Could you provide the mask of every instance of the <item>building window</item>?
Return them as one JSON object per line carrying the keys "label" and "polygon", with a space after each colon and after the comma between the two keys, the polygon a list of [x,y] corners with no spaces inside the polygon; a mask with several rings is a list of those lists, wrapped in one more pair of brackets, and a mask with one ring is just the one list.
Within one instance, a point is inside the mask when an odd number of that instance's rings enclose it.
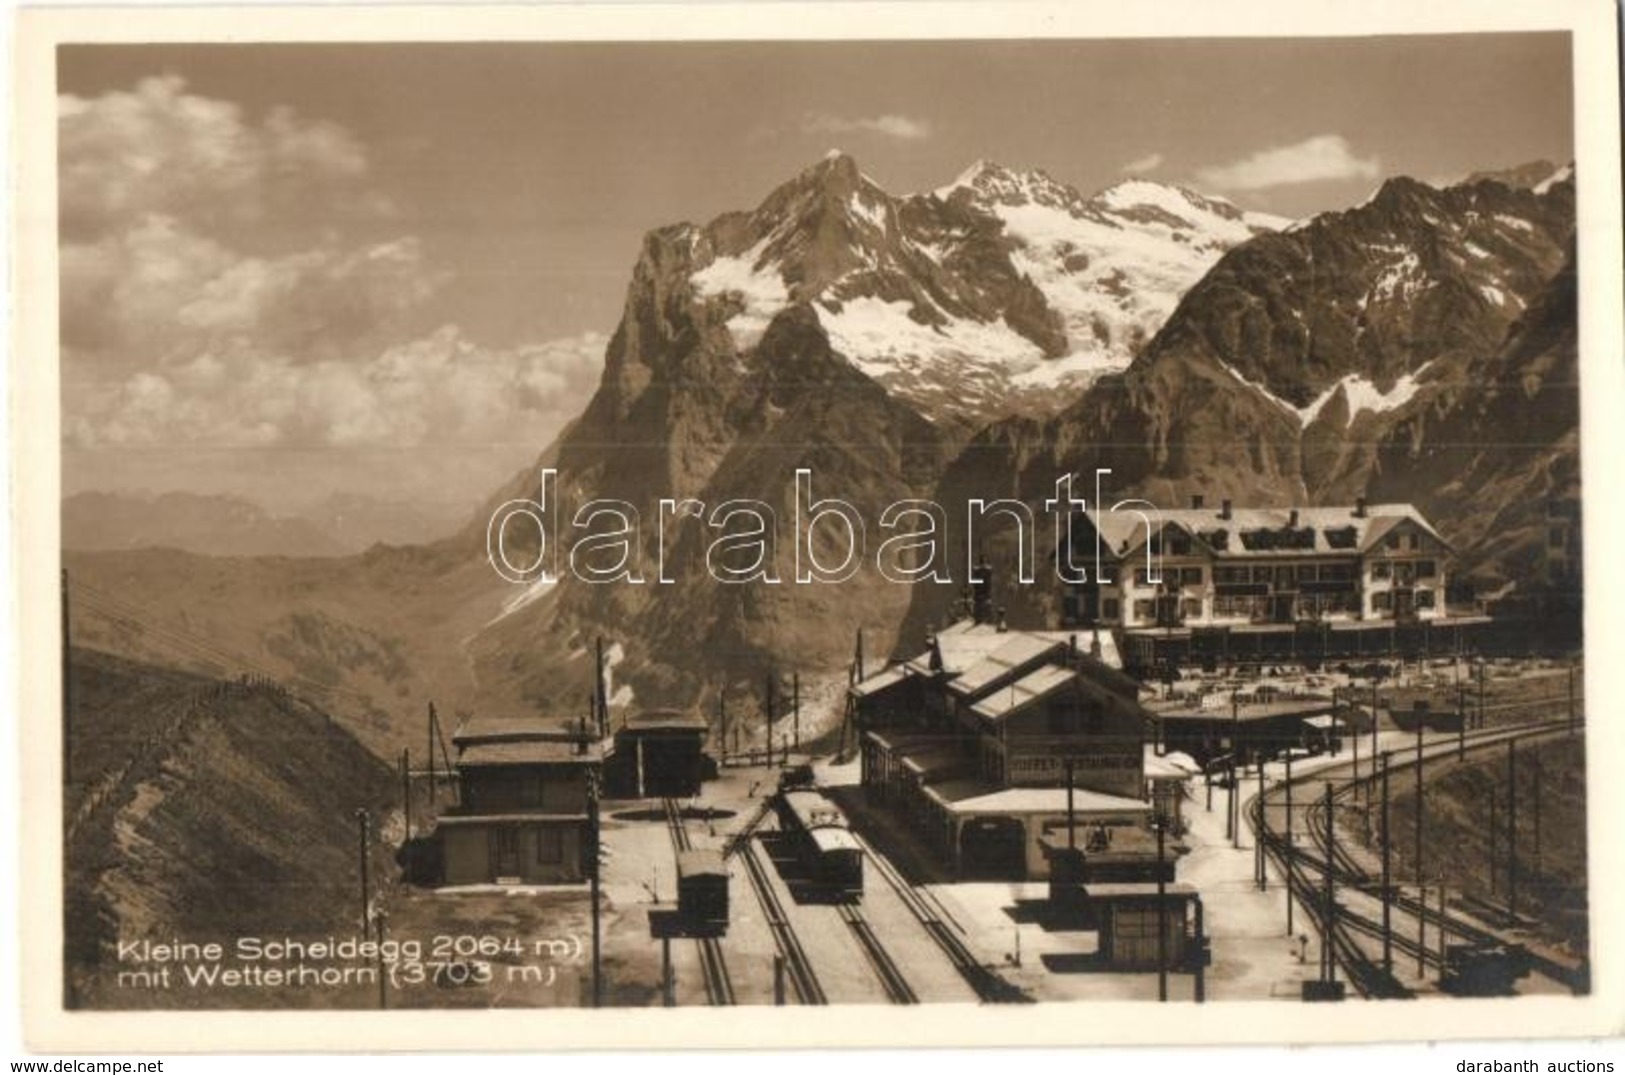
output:
{"label": "building window", "polygon": [[1548,548],[1558,549],[1564,547],[1566,536],[1564,528],[1560,527],[1551,527],[1548,533]]}
{"label": "building window", "polygon": [[1183,617],[1187,619],[1197,619],[1202,616],[1203,606],[1202,600],[1198,598],[1187,598],[1183,600]]}
{"label": "building window", "polygon": [[1372,579],[1377,580],[1385,580],[1390,578],[1391,571],[1389,563],[1383,562],[1377,562],[1372,565],[1371,574]]}
{"label": "building window", "polygon": [[1148,619],[1154,617],[1154,601],[1150,599],[1136,599],[1133,604],[1134,617],[1138,620]]}
{"label": "building window", "polygon": [[1319,577],[1321,581],[1349,581],[1356,577],[1355,565],[1348,563],[1337,563],[1335,564],[1324,564],[1319,566]]}
{"label": "building window", "polygon": [[[1134,581],[1136,586],[1145,587],[1157,585],[1157,582],[1151,578],[1151,571],[1145,568],[1137,568],[1134,572]],[[1160,575],[1162,572],[1156,572]]]}
{"label": "building window", "polygon": [[1415,566],[1415,573],[1418,578],[1429,579],[1436,577],[1436,563],[1432,560],[1419,560]]}
{"label": "building window", "polygon": [[1400,539],[1398,534],[1389,533],[1385,539],[1385,547],[1391,550],[1398,550],[1400,547]]}
{"label": "building window", "polygon": [[1102,603],[1102,614],[1104,619],[1111,620],[1115,620],[1119,618],[1120,614],[1120,600],[1116,598],[1105,598]]}
{"label": "building window", "polygon": [[1186,586],[1198,586],[1202,584],[1203,580],[1203,570],[1199,567],[1187,567],[1180,570],[1180,584]]}
{"label": "building window", "polygon": [[1309,582],[1316,581],[1319,577],[1319,570],[1315,564],[1304,564],[1297,567],[1297,576],[1299,582]]}
{"label": "building window", "polygon": [[1252,579],[1253,583],[1259,583],[1268,584],[1272,582],[1274,577],[1274,568],[1270,566],[1258,566],[1253,568]]}
{"label": "building window", "polygon": [[1418,590],[1415,595],[1415,607],[1418,609],[1431,609],[1435,608],[1435,596],[1432,590]]}
{"label": "building window", "polygon": [[1234,584],[1248,583],[1250,579],[1250,570],[1246,567],[1239,567],[1227,566],[1214,568],[1215,583]]}
{"label": "building window", "polygon": [[1374,611],[1379,613],[1388,612],[1391,607],[1391,594],[1385,590],[1372,594],[1372,607]]}
{"label": "building window", "polygon": [[555,826],[535,829],[535,834],[538,864],[547,865],[557,865],[563,862],[563,831]]}

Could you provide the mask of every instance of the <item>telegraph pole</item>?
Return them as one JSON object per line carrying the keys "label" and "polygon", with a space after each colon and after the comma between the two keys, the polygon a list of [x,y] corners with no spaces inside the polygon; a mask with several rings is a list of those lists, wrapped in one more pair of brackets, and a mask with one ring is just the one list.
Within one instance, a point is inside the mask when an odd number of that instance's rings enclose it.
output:
{"label": "telegraph pole", "polygon": [[1255,834],[1255,863],[1257,886],[1260,891],[1267,891],[1266,861],[1264,851],[1263,831],[1264,827],[1265,791],[1264,764],[1261,754],[1257,761],[1257,795],[1260,823],[1260,831]]}
{"label": "telegraph pole", "polygon": [[403,748],[401,756],[401,767],[403,802],[403,815],[405,830],[403,845],[411,843],[411,808],[410,757],[408,748]]}
{"label": "telegraph pole", "polygon": [[765,679],[765,694],[766,722],[765,729],[767,756],[767,766],[772,767],[773,751],[773,740],[772,736],[775,713],[774,675],[770,672]]}
{"label": "telegraph pole", "polygon": [[1518,878],[1516,760],[1516,740],[1509,740],[1507,759],[1508,871],[1509,915],[1516,920],[1517,912]]}
{"label": "telegraph pole", "polygon": [[1390,756],[1386,752],[1381,755],[1381,839],[1382,843],[1381,870],[1383,931],[1383,965],[1386,973],[1392,974],[1391,867],[1390,813],[1390,789],[1389,778]]}
{"label": "telegraph pole", "polygon": [[1489,879],[1492,896],[1497,892],[1497,846],[1498,836],[1497,813],[1497,798],[1494,788],[1489,789],[1488,818]]}
{"label": "telegraph pole", "polygon": [[1285,828],[1286,864],[1284,872],[1287,886],[1287,933],[1290,938],[1293,934],[1293,909],[1294,899],[1292,889],[1294,847],[1292,830],[1293,818],[1291,765],[1292,761],[1292,753],[1290,749],[1286,753],[1285,786]]}
{"label": "telegraph pole", "polygon": [[1414,862],[1419,883],[1422,876],[1423,848],[1423,822],[1424,802],[1423,779],[1423,723],[1417,719],[1415,780],[1414,835]]}
{"label": "telegraph pole", "polygon": [[427,727],[427,749],[430,797],[431,805],[437,801],[437,777],[435,751],[436,729],[436,716],[433,703],[431,701],[428,708]]}
{"label": "telegraph pole", "polygon": [[364,940],[370,936],[371,921],[370,906],[370,884],[368,854],[370,839],[370,814],[365,808],[359,808],[355,814],[358,824],[358,848],[361,909],[361,921]]}
{"label": "telegraph pole", "polygon": [[595,767],[588,771],[588,794],[590,850],[589,870],[590,892],[592,972],[592,1007],[602,1007],[602,981],[600,895],[602,849],[601,844],[599,789],[600,770]]}
{"label": "telegraph pole", "polygon": [[718,702],[718,717],[720,748],[723,762],[726,763],[728,752],[728,741],[727,686],[725,682],[719,689]]}
{"label": "telegraph pole", "polygon": [[793,723],[793,734],[795,747],[799,752],[800,746],[799,733],[800,687],[799,672],[794,672],[792,680],[792,701]]}
{"label": "telegraph pole", "polygon": [[1542,867],[1541,807],[1543,795],[1543,771],[1538,754],[1535,759],[1533,807],[1533,849],[1535,875],[1539,878]]}
{"label": "telegraph pole", "polygon": [[1074,792],[1074,759],[1069,755],[1065,760],[1066,790],[1067,794],[1066,803],[1068,846],[1068,850],[1075,850],[1076,846],[1075,833]]}
{"label": "telegraph pole", "polygon": [[1329,781],[1324,784],[1324,806],[1326,821],[1326,842],[1324,868],[1324,913],[1322,923],[1322,946],[1323,980],[1329,982],[1336,980],[1335,959],[1333,948],[1333,935],[1335,907],[1333,865],[1334,861],[1334,845],[1336,840],[1332,785]]}
{"label": "telegraph pole", "polygon": [[1165,840],[1166,818],[1159,813],[1156,819],[1157,853],[1158,949],[1159,1002],[1168,1002],[1167,932],[1166,882],[1165,865]]}

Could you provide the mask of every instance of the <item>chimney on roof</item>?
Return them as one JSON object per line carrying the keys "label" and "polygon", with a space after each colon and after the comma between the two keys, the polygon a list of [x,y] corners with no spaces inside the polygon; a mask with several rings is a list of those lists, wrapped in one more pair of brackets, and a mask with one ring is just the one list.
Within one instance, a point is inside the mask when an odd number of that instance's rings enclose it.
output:
{"label": "chimney on roof", "polygon": [[1363,495],[1356,498],[1356,502],[1353,514],[1354,518],[1365,518],[1367,514],[1367,498]]}
{"label": "chimney on roof", "polygon": [[1003,605],[998,607],[997,614],[997,621],[996,628],[999,633],[1004,633],[1008,631],[1008,627],[1006,617],[1006,610]]}
{"label": "chimney on roof", "polygon": [[972,617],[975,624],[984,624],[992,619],[992,598],[993,573],[984,552],[979,557],[971,579],[972,591]]}
{"label": "chimney on roof", "polygon": [[1289,520],[1288,524],[1289,528],[1296,529],[1299,524],[1300,515],[1298,509],[1294,508],[1289,511]]}
{"label": "chimney on roof", "polygon": [[1098,661],[1102,658],[1102,646],[1099,629],[1097,625],[1093,630],[1090,652],[1091,657]]}
{"label": "chimney on roof", "polygon": [[1192,510],[1201,510],[1204,506],[1204,496],[1201,494],[1192,494],[1190,498],[1190,506]]}
{"label": "chimney on roof", "polygon": [[1229,521],[1232,517],[1232,499],[1226,498],[1222,500],[1219,519]]}

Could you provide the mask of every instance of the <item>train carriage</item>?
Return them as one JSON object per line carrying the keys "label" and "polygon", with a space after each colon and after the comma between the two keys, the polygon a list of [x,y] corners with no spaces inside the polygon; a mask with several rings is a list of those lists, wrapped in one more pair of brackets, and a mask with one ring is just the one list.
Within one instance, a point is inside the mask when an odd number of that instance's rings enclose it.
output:
{"label": "train carriage", "polygon": [[689,928],[717,930],[726,929],[729,919],[729,874],[721,853],[711,849],[693,849],[680,852],[677,857],[678,883],[678,914]]}
{"label": "train carriage", "polygon": [[863,850],[849,829],[846,817],[837,805],[816,789],[784,791],[779,798],[780,825],[793,841],[798,856],[814,881],[837,894],[854,895],[861,893],[863,886]]}

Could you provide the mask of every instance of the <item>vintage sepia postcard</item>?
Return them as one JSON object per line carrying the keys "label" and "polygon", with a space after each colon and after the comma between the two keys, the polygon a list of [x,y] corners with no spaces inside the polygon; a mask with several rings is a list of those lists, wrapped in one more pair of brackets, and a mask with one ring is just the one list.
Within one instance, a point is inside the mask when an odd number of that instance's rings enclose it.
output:
{"label": "vintage sepia postcard", "polygon": [[1617,1034],[1625,1018],[1617,838],[1620,567],[1610,559],[1622,377],[1618,69],[1610,4],[1441,4],[1406,16],[1298,5],[819,4],[26,11],[20,16],[17,388],[28,1035],[50,1048],[288,1048],[500,1048],[1376,1040]]}

